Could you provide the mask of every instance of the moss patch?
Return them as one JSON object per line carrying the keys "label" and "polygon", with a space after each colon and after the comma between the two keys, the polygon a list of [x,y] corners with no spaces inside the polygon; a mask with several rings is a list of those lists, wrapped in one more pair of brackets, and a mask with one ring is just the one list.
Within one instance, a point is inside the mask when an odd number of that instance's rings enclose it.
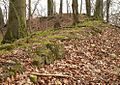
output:
{"label": "moss patch", "polygon": [[4,50],[0,50],[0,55],[3,54],[11,54],[11,52],[9,51]]}
{"label": "moss patch", "polygon": [[100,21],[86,21],[84,22],[79,24],[76,26],[85,27],[94,28],[98,28],[100,26],[101,28],[101,25],[105,25]]}
{"label": "moss patch", "polygon": [[7,50],[11,50],[16,48],[17,47],[13,44],[5,44],[1,46],[0,45],[0,50],[4,50],[3,49]]}
{"label": "moss patch", "polygon": [[50,35],[46,38],[48,39],[52,40],[50,39],[54,40],[55,39],[60,40],[66,38],[65,36],[59,35]]}
{"label": "moss patch", "polygon": [[84,28],[80,28],[78,29],[74,29],[69,32],[71,32],[78,33],[84,30],[82,29]]}

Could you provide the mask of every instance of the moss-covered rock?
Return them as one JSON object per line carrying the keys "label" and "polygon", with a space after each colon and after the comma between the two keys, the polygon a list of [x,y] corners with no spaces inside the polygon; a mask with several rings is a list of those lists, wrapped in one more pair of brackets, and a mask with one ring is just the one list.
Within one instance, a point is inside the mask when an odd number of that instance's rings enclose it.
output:
{"label": "moss-covered rock", "polygon": [[45,57],[37,56],[38,57],[34,57],[34,61],[32,63],[33,65],[38,66],[36,67],[43,66],[45,63]]}
{"label": "moss-covered rock", "polygon": [[64,56],[64,49],[63,45],[59,44],[47,44],[46,47],[51,50],[52,54],[54,55],[55,59],[63,58]]}
{"label": "moss-covered rock", "polygon": [[45,64],[49,65],[50,64],[55,60],[54,56],[47,56],[45,59]]}
{"label": "moss-covered rock", "polygon": [[40,47],[36,47],[38,48],[33,52],[35,56],[36,57],[32,57],[34,58],[33,65],[37,66],[41,66],[45,64],[51,64],[54,60],[64,58],[64,49],[63,45],[54,43],[55,44],[51,43],[49,43],[45,45],[41,45]]}
{"label": "moss-covered rock", "polygon": [[31,81],[36,84],[37,82],[37,76],[33,75],[31,75],[30,78]]}
{"label": "moss-covered rock", "polygon": [[14,64],[12,65],[7,67],[8,71],[11,72],[15,72],[13,73],[20,72],[24,72],[25,70],[25,68],[20,64]]}

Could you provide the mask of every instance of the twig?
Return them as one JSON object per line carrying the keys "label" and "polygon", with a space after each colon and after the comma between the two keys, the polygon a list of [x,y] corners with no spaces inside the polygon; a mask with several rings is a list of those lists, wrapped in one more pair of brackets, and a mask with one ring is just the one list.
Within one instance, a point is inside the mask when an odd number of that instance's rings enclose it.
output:
{"label": "twig", "polygon": [[[33,72],[29,74],[40,76],[44,76],[49,77],[49,76],[56,77],[66,78],[70,78],[76,81],[77,80],[79,80],[73,77],[68,75],[56,74],[49,74],[41,73]],[[81,79],[79,79],[83,85],[86,85],[86,83]]]}
{"label": "twig", "polygon": [[30,74],[40,76],[48,76],[46,77],[50,76],[57,77],[66,78],[70,78],[75,79],[75,78],[68,75],[55,74],[49,74],[41,73],[33,72]]}
{"label": "twig", "polygon": [[32,17],[37,7],[37,5],[38,5],[40,0],[38,0],[35,5],[34,9],[31,15]]}

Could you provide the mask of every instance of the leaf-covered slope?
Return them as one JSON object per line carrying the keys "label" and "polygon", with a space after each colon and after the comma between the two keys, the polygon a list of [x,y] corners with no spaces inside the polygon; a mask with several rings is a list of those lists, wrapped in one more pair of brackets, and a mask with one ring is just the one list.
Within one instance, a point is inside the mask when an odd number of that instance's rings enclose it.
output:
{"label": "leaf-covered slope", "polygon": [[[1,84],[28,84],[37,83],[43,85],[54,84],[58,85],[58,84],[62,85],[63,84],[71,85],[92,84],[119,84],[120,80],[120,30],[113,27],[107,24],[105,24],[99,21],[81,21],[83,22],[75,26],[63,28],[58,30],[49,30],[42,32],[33,33],[28,37],[17,41],[12,44],[8,44],[2,45],[0,47],[0,56],[1,54],[0,61],[0,72]],[[58,76],[61,75],[63,76]]]}

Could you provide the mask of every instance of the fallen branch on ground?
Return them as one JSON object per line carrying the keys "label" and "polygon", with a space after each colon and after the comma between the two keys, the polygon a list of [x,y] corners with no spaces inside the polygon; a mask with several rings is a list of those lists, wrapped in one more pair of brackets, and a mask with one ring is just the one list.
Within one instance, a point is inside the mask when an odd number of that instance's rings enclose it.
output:
{"label": "fallen branch on ground", "polygon": [[76,81],[79,80],[80,80],[83,85],[87,85],[86,84],[82,79],[77,79],[73,77],[68,75],[56,74],[48,74],[42,73],[32,72],[29,74],[33,75],[46,77],[51,77],[49,76],[55,77],[68,78],[70,78]]}
{"label": "fallen branch on ground", "polygon": [[75,78],[68,75],[56,74],[49,74],[41,73],[33,72],[30,74],[40,76],[45,76],[49,77],[50,76],[57,77],[66,78],[70,78],[75,79]]}

